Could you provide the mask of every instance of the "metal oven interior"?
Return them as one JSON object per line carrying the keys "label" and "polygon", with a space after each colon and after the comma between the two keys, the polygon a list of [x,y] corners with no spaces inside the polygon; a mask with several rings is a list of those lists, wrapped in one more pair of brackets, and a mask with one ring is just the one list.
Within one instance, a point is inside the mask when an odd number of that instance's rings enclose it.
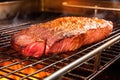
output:
{"label": "metal oven interior", "polygon": [[[41,13],[40,11],[39,15],[35,13],[33,14],[37,16],[32,16],[34,15],[30,13],[27,17],[20,16],[24,14],[22,14],[16,17],[13,19],[1,20],[0,25],[0,79],[12,80],[16,79],[17,80],[21,79],[22,80],[28,79],[29,80],[41,80],[39,79],[49,80],[91,80],[93,79],[108,67],[113,63],[120,58],[120,21],[118,16],[120,9],[118,8],[113,8],[94,6],[91,7],[90,12],[86,12],[88,13],[92,13],[92,15],[85,15],[87,14],[83,15],[89,17],[93,16],[96,16],[99,11],[103,11],[109,14],[103,18],[114,21],[114,27],[113,31],[108,38],[105,39],[97,43],[81,47],[81,48],[75,51],[58,54],[59,55],[44,56],[41,58],[36,58],[38,59],[32,58],[24,57],[20,55],[14,50],[12,48],[10,43],[11,35],[19,31],[28,27],[32,24],[45,22],[62,16],[79,16],[81,15],[70,13],[72,12],[68,13],[64,12],[65,13],[58,12],[53,8],[43,8],[43,3],[41,3],[42,8],[41,9]],[[82,10],[85,7],[85,11],[86,10],[86,6],[84,6],[82,6]],[[42,0],[38,2],[41,2],[45,0]],[[79,4],[77,8],[80,8]],[[76,9],[76,6],[72,6],[70,7],[75,7]],[[87,10],[89,10],[88,7]],[[110,10],[105,10],[108,9]],[[97,10],[98,12],[95,11]]]}

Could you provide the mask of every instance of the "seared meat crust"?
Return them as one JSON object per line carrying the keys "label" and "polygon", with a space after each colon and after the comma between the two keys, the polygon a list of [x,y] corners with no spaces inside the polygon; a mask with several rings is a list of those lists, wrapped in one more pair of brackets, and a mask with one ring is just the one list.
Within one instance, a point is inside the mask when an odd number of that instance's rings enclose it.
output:
{"label": "seared meat crust", "polygon": [[79,48],[84,45],[90,44],[101,40],[105,38],[109,35],[113,28],[113,25],[111,21],[107,21],[103,19],[94,18],[80,17],[62,17],[45,23],[35,24],[31,25],[29,28],[22,30],[19,32],[13,35],[12,38],[11,42],[13,47],[18,51],[21,51],[23,55],[27,56],[38,57],[42,56],[43,54],[47,55],[50,53],[56,54],[61,52],[72,51]]}

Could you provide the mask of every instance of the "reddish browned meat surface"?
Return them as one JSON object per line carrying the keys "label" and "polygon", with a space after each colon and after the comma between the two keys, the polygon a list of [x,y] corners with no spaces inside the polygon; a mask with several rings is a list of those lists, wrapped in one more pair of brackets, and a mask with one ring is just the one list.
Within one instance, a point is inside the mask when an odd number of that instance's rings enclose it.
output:
{"label": "reddish browned meat surface", "polygon": [[12,38],[11,43],[12,41],[12,45],[17,51],[21,51],[21,53],[25,56],[39,57],[43,55],[47,55],[51,53],[54,54],[60,53],[61,52],[72,51],[79,48],[84,45],[90,44],[101,40],[105,38],[109,35],[113,28],[112,22],[101,19],[95,18],[77,17],[61,17],[63,18],[59,18],[45,23],[31,25],[30,27],[19,32],[13,35]]}

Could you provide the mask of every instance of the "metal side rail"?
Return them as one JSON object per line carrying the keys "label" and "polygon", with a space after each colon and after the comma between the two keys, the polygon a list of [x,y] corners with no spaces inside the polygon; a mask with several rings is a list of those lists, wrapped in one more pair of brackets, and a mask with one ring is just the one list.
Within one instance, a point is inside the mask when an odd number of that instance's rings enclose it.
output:
{"label": "metal side rail", "polygon": [[113,7],[109,8],[105,7],[101,7],[94,5],[96,6],[88,6],[82,5],[70,4],[67,2],[63,2],[62,5],[68,7],[83,8],[88,9],[92,9],[103,10],[107,10],[116,11],[120,11],[120,9],[118,8],[111,8]]}
{"label": "metal side rail", "polygon": [[93,50],[80,58],[76,60],[68,65],[57,71],[51,75],[43,79],[46,80],[58,80],[59,79],[60,80],[62,76],[68,72],[70,70],[75,68],[73,67],[75,67],[81,64],[93,56],[102,51],[110,46],[114,44],[118,41],[120,40],[120,35],[118,35],[118,36],[110,40],[104,44]]}

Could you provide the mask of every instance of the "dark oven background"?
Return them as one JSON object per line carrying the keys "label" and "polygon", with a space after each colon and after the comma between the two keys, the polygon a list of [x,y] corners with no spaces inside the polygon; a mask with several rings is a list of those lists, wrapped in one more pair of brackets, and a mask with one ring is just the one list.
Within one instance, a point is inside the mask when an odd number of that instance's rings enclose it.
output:
{"label": "dark oven background", "polygon": [[[0,78],[4,78],[11,79],[11,77],[15,76],[17,77],[13,79],[20,79],[18,78],[27,79],[41,79],[41,77],[47,77],[45,76],[37,76],[42,73],[41,72],[48,76],[56,71],[57,71],[65,66],[69,65],[72,62],[93,50],[110,40],[115,38],[120,35],[120,12],[119,7],[120,9],[120,2],[117,0],[103,0],[99,1],[95,0],[57,0],[54,2],[50,0],[1,0],[1,4],[0,5],[1,9],[0,16],[0,64]],[[98,43],[87,46],[85,46],[73,52],[66,53],[60,54],[62,55],[44,57],[39,59],[29,58],[24,58],[24,57],[20,55],[16,55],[16,51],[12,49],[10,43],[11,35],[19,31],[28,27],[32,24],[39,23],[47,22],[48,21],[63,16],[76,16],[95,17],[102,18],[107,20],[111,20],[114,24],[114,29],[110,36],[106,39]],[[116,80],[120,79],[119,75],[120,71],[119,69],[120,65],[120,59],[119,61],[120,53],[120,42],[118,41],[117,40],[115,44],[110,47],[102,51],[100,65],[99,67],[94,66],[97,64],[98,57],[93,57],[79,65],[72,70],[68,71],[68,73],[62,76],[62,79],[69,80],[76,80],[80,79],[85,80],[85,79],[106,80]],[[93,71],[97,69],[99,70],[97,71]],[[6,10],[5,12],[3,11]],[[32,72],[27,72],[30,71]]]}

